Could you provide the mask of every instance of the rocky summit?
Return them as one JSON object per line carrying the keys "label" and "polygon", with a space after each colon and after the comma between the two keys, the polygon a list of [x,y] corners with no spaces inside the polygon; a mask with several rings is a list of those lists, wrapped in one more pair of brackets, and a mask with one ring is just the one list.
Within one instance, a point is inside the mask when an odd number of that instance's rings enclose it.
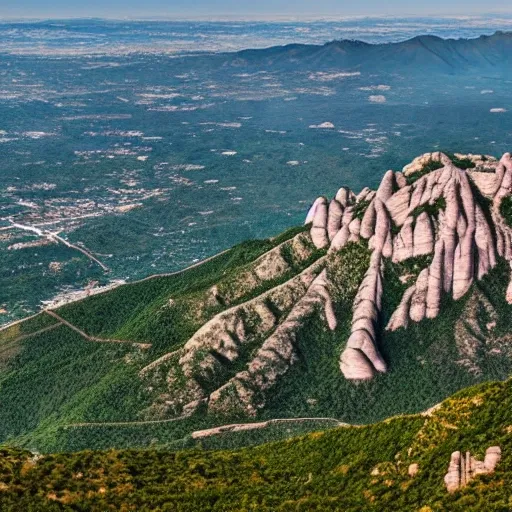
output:
{"label": "rocky summit", "polygon": [[[218,439],[271,440],[335,425],[372,423],[399,414],[413,414],[428,410],[459,390],[491,380],[505,380],[512,372],[512,284],[512,156],[497,156],[433,152],[418,157],[401,170],[387,170],[375,190],[353,191],[345,187],[313,201],[304,223],[269,239],[246,241],[178,273],[151,276],[143,280],[114,287],[63,305],[50,305],[38,314],[0,329],[0,402],[0,441],[49,452],[106,447],[192,446]],[[52,397],[52,408],[47,407],[47,397]],[[500,444],[492,439],[487,446]]]}
{"label": "rocky summit", "polygon": [[[318,315],[328,330],[334,331],[346,315],[351,315],[350,331],[339,354],[339,368],[345,378],[356,383],[373,379],[376,374],[387,372],[394,362],[383,358],[379,349],[379,332],[404,329],[425,319],[434,319],[440,314],[442,298],[446,295],[457,301],[466,295],[474,282],[482,279],[502,260],[510,264],[512,257],[512,231],[503,213],[512,191],[512,158],[508,152],[500,160],[484,155],[447,154],[435,152],[420,156],[400,171],[386,171],[377,190],[364,189],[357,194],[345,187],[340,188],[332,200],[320,196],[309,210],[304,223],[309,229],[280,244],[254,261],[228,283],[221,282],[211,288],[199,304],[197,314],[210,307],[219,307],[223,310],[207,320],[180,349],[164,355],[141,370],[140,377],[149,384],[165,376],[165,392],[151,405],[152,414],[173,411],[188,415],[203,407],[211,414],[238,411],[252,416],[264,407],[271,392],[299,358],[296,336],[308,318]],[[367,267],[357,283],[351,311],[337,309],[337,302],[351,276],[338,279],[339,256],[349,246],[358,246],[367,257]],[[418,272],[402,275],[399,281],[407,286],[398,305],[386,325],[381,325],[381,307],[386,288],[383,272],[386,262],[399,265],[409,261],[421,262]],[[504,299],[512,303],[512,287],[510,283]]]}
{"label": "rocky summit", "polygon": [[[371,262],[355,299],[351,333],[340,359],[340,368],[347,379],[371,379],[376,371],[386,372],[386,364],[379,354],[376,330],[380,311],[383,288],[381,266],[384,257],[397,263],[416,256],[432,255],[432,262],[421,271],[416,280],[405,292],[401,301],[386,328],[392,330],[407,327],[410,321],[419,322],[425,318],[434,318],[439,314],[442,293],[451,294],[456,301],[466,294],[474,279],[482,279],[496,264],[498,255],[512,262],[512,232],[500,211],[503,200],[512,193],[512,159],[508,152],[498,161],[491,157],[479,155],[455,155],[455,162],[442,152],[421,155],[399,172],[387,171],[376,192],[366,188],[356,196],[352,191],[342,188],[330,202],[322,197],[316,200],[306,218],[306,223],[312,221],[311,236],[316,247],[338,251],[347,243],[366,239],[372,252]],[[505,299],[512,302],[512,280]],[[465,169],[458,168],[456,162],[463,162]]]}

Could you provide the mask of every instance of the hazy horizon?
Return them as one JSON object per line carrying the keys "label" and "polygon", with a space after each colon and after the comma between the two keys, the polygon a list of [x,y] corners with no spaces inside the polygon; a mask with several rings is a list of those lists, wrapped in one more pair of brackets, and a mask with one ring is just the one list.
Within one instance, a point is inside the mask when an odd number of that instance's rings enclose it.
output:
{"label": "hazy horizon", "polygon": [[0,6],[0,19],[54,19],[91,18],[143,20],[152,19],[172,20],[176,19],[235,20],[288,20],[307,19],[371,17],[377,18],[394,17],[456,17],[465,19],[476,16],[499,15],[512,15],[512,8],[508,0],[492,0],[483,4],[477,0],[435,0],[419,2],[412,6],[408,0],[389,0],[384,8],[379,0],[363,0],[357,4],[335,0],[317,0],[312,8],[310,0],[298,0],[292,5],[286,0],[260,0],[256,6],[253,2],[229,0],[218,0],[213,4],[208,0],[172,0],[171,5],[163,0],[147,0],[142,9],[139,1],[131,0],[111,0],[107,2],[99,0],[91,0],[85,5],[77,0],[56,0],[49,2],[38,0],[21,0],[14,6]]}

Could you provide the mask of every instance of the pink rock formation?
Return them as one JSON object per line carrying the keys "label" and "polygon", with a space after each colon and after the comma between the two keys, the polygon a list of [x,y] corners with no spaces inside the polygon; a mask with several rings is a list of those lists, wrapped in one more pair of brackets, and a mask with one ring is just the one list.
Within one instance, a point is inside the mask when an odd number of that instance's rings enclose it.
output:
{"label": "pink rock formation", "polygon": [[304,224],[306,225],[312,222],[316,212],[318,205],[322,202],[324,198],[320,197],[315,200],[313,204],[310,208],[306,217]]}
{"label": "pink rock formation", "polygon": [[343,187],[338,190],[338,191],[335,198],[340,204],[343,208],[346,208],[349,204],[353,202],[353,193],[348,189],[349,188]]}
{"label": "pink rock formation", "polygon": [[[359,286],[352,308],[351,333],[340,356],[340,369],[347,379],[366,380],[387,369],[378,349],[379,321],[383,291],[383,269],[390,259],[400,273],[400,282],[410,283],[386,328],[393,331],[438,315],[443,293],[449,293],[456,300],[465,295],[475,279],[481,279],[496,265],[499,256],[509,261],[511,273],[506,299],[512,305],[512,230],[499,211],[503,199],[512,195],[512,157],[507,153],[499,161],[468,155],[478,167],[467,171],[456,168],[446,155],[438,152],[424,155],[405,168],[403,173],[386,172],[376,192],[366,188],[357,196],[347,188],[341,188],[330,203],[323,197],[316,199],[308,213],[305,224],[312,223],[310,234],[302,233],[308,240],[294,240],[294,250],[305,262],[314,252],[311,242],[318,248],[327,248],[330,254],[288,281],[248,301],[237,303],[242,296],[232,295],[231,302],[237,305],[224,310],[205,323],[182,348],[153,362],[152,369],[172,360],[166,381],[169,385],[172,408],[189,412],[207,401],[210,412],[227,412],[237,408],[252,415],[265,403],[265,395],[297,360],[296,335],[305,318],[319,312],[330,330],[336,330],[337,320],[326,265],[349,242],[367,243],[371,254],[370,264]],[[255,289],[264,281],[285,274],[292,267],[280,246],[257,259],[241,277],[246,288]],[[499,449],[493,447],[482,463],[457,452],[453,455],[446,481],[451,490],[467,481],[470,476],[494,467],[499,459]],[[253,359],[232,378],[228,369],[240,356],[242,347],[254,342],[260,344]],[[211,306],[220,307],[230,303],[225,296],[229,287],[211,287]],[[425,255],[432,255],[432,263],[415,277],[417,261],[397,265],[406,260]],[[211,378],[225,382],[211,394],[198,383]],[[492,202],[489,211],[475,199],[475,187]],[[370,202],[361,220],[354,215],[354,209],[360,201]],[[184,391],[172,386],[184,375],[188,377]],[[441,168],[425,173],[424,165],[439,161]],[[418,206],[424,211],[418,215]]]}
{"label": "pink rock formation", "polygon": [[390,319],[387,326],[386,325],[386,330],[392,331],[396,331],[400,328],[406,328],[409,323],[409,315],[410,303],[413,296],[416,291],[416,285],[413,285],[406,290],[398,307],[394,312]]}
{"label": "pink rock formation", "polygon": [[434,234],[431,221],[429,216],[426,212],[422,212],[416,219],[416,223],[414,228],[413,243],[413,256],[417,256],[429,254],[433,253],[434,243]]}
{"label": "pink rock formation", "polygon": [[444,241],[440,238],[436,243],[434,251],[434,256],[431,264],[429,268],[428,285],[426,300],[426,317],[431,319],[436,317],[439,313],[443,287],[443,272],[444,250]]}
{"label": "pink rock formation", "polygon": [[407,184],[407,180],[402,172],[399,171],[395,173],[395,180],[397,185],[400,189],[406,186]]}
{"label": "pink rock formation", "polygon": [[347,242],[350,236],[350,232],[348,226],[349,225],[344,225],[338,232],[333,239],[328,252],[337,251],[343,248]]}
{"label": "pink rock formation", "polygon": [[337,233],[341,228],[343,213],[343,208],[339,202],[335,199],[330,202],[328,212],[328,218],[327,229],[329,240],[332,241]]}
{"label": "pink rock formation", "polygon": [[373,200],[366,210],[361,221],[360,231],[360,235],[362,238],[369,239],[374,234],[376,218],[375,202]]}
{"label": "pink rock formation", "polygon": [[381,372],[386,372],[386,365],[379,353],[376,346],[376,330],[381,303],[382,289],[382,279],[380,271],[381,255],[381,248],[377,247],[372,254],[370,266],[359,288],[354,304],[354,310],[351,333],[346,346],[340,357],[340,369],[346,378],[352,380],[367,380],[372,378],[375,370]]}
{"label": "pink rock formation", "polygon": [[405,221],[399,233],[395,239],[394,243],[393,262],[398,262],[403,261],[413,256],[414,250],[413,226],[414,218],[410,215]]}
{"label": "pink rock formation", "polygon": [[418,322],[424,319],[426,315],[426,303],[428,287],[429,273],[429,269],[428,268],[421,270],[416,282],[416,288],[411,300],[410,313],[410,317],[413,321]]}
{"label": "pink rock formation", "polygon": [[397,192],[386,201],[386,206],[393,220],[397,226],[402,226],[406,219],[408,215],[409,211],[409,204],[411,199],[412,187],[410,186],[405,186]]}
{"label": "pink rock formation", "polygon": [[327,232],[327,225],[328,213],[327,200],[324,198],[320,198],[321,200],[317,205],[314,213],[313,222],[311,230],[311,237],[314,243],[317,248],[326,248],[329,244],[329,240]]}
{"label": "pink rock formation", "polygon": [[376,197],[384,203],[392,196],[394,192],[395,176],[394,172],[391,170],[387,171],[382,179],[378,189],[376,193]]}
{"label": "pink rock formation", "polygon": [[469,451],[464,454],[458,451],[452,453],[448,469],[444,479],[447,490],[451,493],[465,486],[478,474],[488,474],[494,471],[501,458],[501,450],[499,446],[494,446],[487,449],[484,461],[479,461],[472,457]]}

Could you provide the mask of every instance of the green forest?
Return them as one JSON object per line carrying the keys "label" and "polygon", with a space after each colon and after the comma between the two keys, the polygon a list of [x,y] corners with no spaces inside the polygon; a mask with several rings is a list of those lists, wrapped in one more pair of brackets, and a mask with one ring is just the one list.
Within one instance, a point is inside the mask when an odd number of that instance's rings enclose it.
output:
{"label": "green forest", "polygon": [[[44,455],[11,448],[2,448],[0,460],[0,510],[5,511],[171,511],[342,511],[347,512],[378,511],[465,512],[470,511],[503,512],[512,508],[512,381],[479,385],[457,393],[429,415],[401,415],[372,425],[339,427],[286,440],[238,450],[212,451],[197,448],[183,451],[156,450],[88,451],[73,453]],[[475,477],[468,486],[449,495],[443,482],[451,453],[456,450],[469,451],[480,460],[491,445],[501,446],[502,458],[494,473]],[[411,464],[418,464],[418,473],[410,477],[408,469]]]}

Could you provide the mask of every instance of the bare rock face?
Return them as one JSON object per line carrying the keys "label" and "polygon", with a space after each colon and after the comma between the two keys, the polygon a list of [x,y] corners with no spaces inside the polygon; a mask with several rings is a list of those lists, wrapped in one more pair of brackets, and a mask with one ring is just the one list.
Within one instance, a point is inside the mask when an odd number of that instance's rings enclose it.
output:
{"label": "bare rock face", "polygon": [[414,253],[414,233],[413,228],[414,218],[411,216],[405,220],[399,233],[394,240],[393,262],[400,262],[412,257]]}
{"label": "bare rock face", "polygon": [[360,232],[361,237],[368,239],[374,234],[376,218],[376,214],[375,205],[374,201],[372,201],[366,210],[361,221]]}
{"label": "bare rock face", "polygon": [[416,219],[416,224],[414,228],[413,243],[413,256],[419,256],[432,253],[434,246],[434,235],[430,218],[426,212],[422,212]]}
{"label": "bare rock face", "polygon": [[401,328],[405,328],[409,325],[410,311],[410,306],[411,300],[416,291],[416,285],[413,285],[407,289],[402,298],[400,304],[391,317],[386,329],[390,331],[395,331]]}
{"label": "bare rock face", "polygon": [[344,187],[343,187],[338,190],[338,191],[335,198],[340,204],[343,208],[345,208],[354,201],[354,197],[352,192],[348,188]]}
{"label": "bare rock face", "polygon": [[304,296],[295,305],[285,319],[265,341],[245,370],[238,373],[224,385],[210,395],[208,409],[211,413],[223,413],[235,409],[241,409],[249,414],[253,414],[264,405],[262,393],[274,386],[277,381],[289,368],[295,361],[297,357],[295,347],[297,329],[306,317],[312,314],[318,305],[323,308],[330,329],[336,328],[336,319],[332,307],[332,303],[328,290],[328,283],[325,269],[314,280]]}
{"label": "bare rock face", "polygon": [[410,317],[414,322],[420,322],[426,315],[426,302],[428,287],[429,273],[429,269],[427,268],[421,271],[417,279],[415,287],[416,288],[411,300]]}
{"label": "bare rock face", "polygon": [[494,471],[501,458],[501,450],[499,446],[494,446],[487,449],[485,457],[483,462],[476,460],[468,451],[464,454],[458,451],[452,453],[447,473],[444,478],[444,481],[447,489],[450,493],[464,487],[478,474],[488,474]]}
{"label": "bare rock face", "polygon": [[314,243],[317,248],[324,248],[329,245],[329,241],[327,229],[328,213],[328,206],[326,198],[321,198],[317,205],[314,213],[313,222],[311,230],[311,237]]}
{"label": "bare rock face", "polygon": [[367,380],[372,378],[375,370],[381,372],[386,372],[386,365],[379,353],[376,344],[376,331],[379,311],[381,307],[382,285],[382,280],[380,266],[381,254],[378,250],[373,253],[370,266],[362,282],[355,299],[351,334],[349,338],[345,349],[340,358],[340,368],[345,377],[352,380]]}
{"label": "bare rock face", "polygon": [[443,272],[444,250],[444,241],[440,237],[435,246],[433,260],[429,268],[428,283],[428,288],[426,298],[426,317],[431,319],[437,317],[440,311],[440,306],[443,288]]}
{"label": "bare rock face", "polygon": [[327,228],[329,240],[332,241],[337,233],[341,228],[343,213],[343,208],[339,202],[335,199],[330,202],[329,206],[328,215],[328,223]]}
{"label": "bare rock face", "polygon": [[315,200],[313,204],[310,208],[306,217],[304,224],[308,224],[312,222],[314,218],[318,205],[323,202],[324,198],[320,197]]}
{"label": "bare rock face", "polygon": [[350,233],[348,225],[344,225],[333,238],[329,251],[337,251],[341,249],[345,246],[349,239]]}
{"label": "bare rock face", "polygon": [[402,171],[405,176],[408,176],[414,173],[422,170],[425,166],[434,162],[438,162],[443,165],[451,164],[451,160],[443,153],[439,152],[434,152],[432,153],[427,153],[418,157],[413,160],[413,162],[405,166]]}
{"label": "bare rock face", "polygon": [[386,202],[386,206],[393,220],[397,226],[402,226],[407,218],[409,211],[409,206],[411,199],[412,187],[407,185],[402,188],[397,192],[390,197]]}
{"label": "bare rock face", "polygon": [[[437,152],[420,156],[400,172],[387,171],[376,191],[365,188],[357,196],[348,188],[340,188],[332,201],[320,196],[307,213],[306,222],[311,228],[259,257],[235,275],[224,278],[211,288],[199,309],[206,311],[199,328],[183,347],[154,361],[141,374],[145,378],[152,372],[162,374],[165,368],[168,388],[156,408],[180,411],[192,411],[203,403],[214,414],[237,410],[252,415],[265,405],[267,394],[298,359],[297,337],[305,318],[318,314],[327,330],[338,332],[337,296],[328,280],[328,266],[352,241],[371,252],[369,268],[361,270],[362,282],[350,283],[350,294],[356,298],[346,314],[352,316],[350,332],[339,359],[340,372],[349,380],[363,381],[387,371],[387,365],[379,351],[379,340],[384,269],[389,265],[401,273],[399,281],[407,285],[399,304],[386,326],[387,330],[407,329],[412,323],[437,318],[444,293],[457,300],[466,295],[475,281],[483,278],[502,258],[509,262],[511,273],[506,299],[512,305],[512,229],[500,213],[501,202],[512,194],[512,156],[507,152],[499,161],[479,155],[458,156],[470,159],[476,167],[468,171],[457,168],[445,154]],[[450,490],[457,488],[473,474],[495,467],[500,453],[491,450],[483,463],[455,452],[445,481]],[[275,279],[284,280],[291,271],[299,273],[275,287]],[[305,269],[306,262],[317,253],[318,260]],[[267,290],[254,297],[250,292],[260,288]],[[328,249],[325,257],[314,248]],[[479,200],[479,194],[486,196],[487,202]]]}

